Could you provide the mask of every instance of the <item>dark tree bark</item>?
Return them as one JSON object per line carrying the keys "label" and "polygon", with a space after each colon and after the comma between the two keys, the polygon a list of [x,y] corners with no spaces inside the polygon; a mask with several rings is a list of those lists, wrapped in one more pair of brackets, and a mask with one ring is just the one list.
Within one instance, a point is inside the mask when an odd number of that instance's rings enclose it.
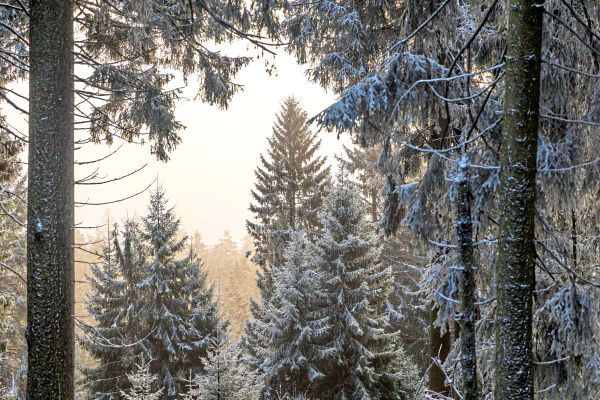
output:
{"label": "dark tree bark", "polygon": [[[435,358],[439,359],[441,363],[445,362],[450,351],[451,343],[451,332],[448,330],[442,335],[440,327],[435,326],[433,322],[437,319],[438,311],[438,307],[432,304],[430,315],[430,355],[432,359]],[[445,374],[437,365],[433,364],[429,370],[429,384],[428,386],[430,391],[446,396],[450,396],[450,389],[445,382]]]}
{"label": "dark tree bark", "polygon": [[497,291],[495,400],[531,400],[534,396],[532,349],[532,297],[535,281],[534,213],[536,190],[536,158],[539,123],[540,83],[543,13],[543,0],[510,0],[508,5],[509,19],[507,47],[503,131],[501,150],[500,199],[499,257],[496,277]]}
{"label": "dark tree bark", "polygon": [[[449,327],[443,336],[441,333],[441,329],[433,325],[438,315],[438,309],[434,303],[432,303],[430,313],[429,329],[430,337],[430,354],[431,358],[439,358],[441,364],[445,362],[450,352],[452,340],[452,336]],[[451,388],[446,385],[444,371],[434,364],[429,371],[429,390],[436,393],[449,397],[451,394]],[[449,120],[445,117],[439,116],[439,129],[433,132],[431,143],[434,149],[440,149],[444,147],[446,141],[445,134],[449,125]]]}
{"label": "dark tree bark", "polygon": [[73,12],[71,0],[30,0],[30,89],[27,251],[28,277],[28,364],[27,393],[28,399],[50,400],[55,399],[68,400],[73,398],[73,348],[74,344],[73,307],[73,219],[74,209],[73,186],[73,152],[74,140],[73,117]]}
{"label": "dark tree bark", "polygon": [[462,399],[467,400],[476,400],[478,396],[477,367],[475,326],[476,319],[475,294],[476,285],[475,276],[473,238],[473,228],[468,177],[468,161],[464,155],[459,164],[457,188],[457,221],[456,226],[459,243],[459,254],[461,266],[460,283],[460,313],[457,318],[459,322],[461,343],[461,355],[463,392]]}

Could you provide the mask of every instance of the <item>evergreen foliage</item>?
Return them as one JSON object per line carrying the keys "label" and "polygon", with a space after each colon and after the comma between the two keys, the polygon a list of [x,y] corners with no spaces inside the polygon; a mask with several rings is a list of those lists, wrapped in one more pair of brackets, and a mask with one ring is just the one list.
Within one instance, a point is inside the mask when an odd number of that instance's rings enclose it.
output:
{"label": "evergreen foliage", "polygon": [[140,347],[132,346],[149,333],[144,331],[147,327],[141,324],[140,295],[137,286],[140,282],[146,263],[146,250],[143,245],[138,225],[132,221],[126,221],[120,239],[118,225],[114,226],[103,249],[101,261],[91,265],[89,280],[91,289],[86,301],[88,312],[95,322],[94,326],[85,326],[86,338],[81,341],[84,349],[97,360],[97,366],[90,368],[85,371],[88,392],[98,399],[111,399],[119,392],[129,387],[127,374],[133,371],[136,365],[136,356],[140,354]]}
{"label": "evergreen foliage", "polygon": [[205,285],[206,274],[202,271],[201,264],[192,253],[182,259],[177,259],[177,253],[184,249],[186,239],[178,239],[180,221],[176,216],[173,209],[168,207],[164,191],[161,187],[151,195],[147,215],[142,219],[144,227],[142,237],[149,246],[149,262],[138,288],[144,294],[140,310],[145,326],[153,331],[144,345],[146,356],[151,359],[150,371],[156,375],[167,396],[174,397],[183,390],[180,381],[190,369],[199,370],[199,356],[208,350],[211,338],[215,336],[220,326],[218,309],[212,298],[212,288],[206,290]]}
{"label": "evergreen foliage", "polygon": [[268,390],[271,394],[278,393],[293,394],[307,392],[313,382],[323,378],[323,375],[316,364],[318,349],[315,341],[321,337],[327,318],[315,318],[314,292],[319,288],[319,275],[312,264],[315,254],[305,234],[301,231],[294,231],[291,235],[290,241],[284,252],[284,262],[281,268],[278,268],[274,276],[275,290],[268,312],[268,335],[269,341],[268,356],[261,366],[264,371]]}
{"label": "evergreen foliage", "polygon": [[317,236],[316,247],[318,269],[323,275],[319,277],[320,286],[316,293],[320,306],[317,311],[320,318],[326,319],[324,336],[317,341],[321,347],[318,354],[320,372],[324,375],[321,383],[312,389],[322,397],[336,399],[414,399],[419,397],[419,380],[413,364],[406,355],[398,339],[398,332],[391,327],[387,300],[393,288],[391,268],[383,266],[380,261],[381,238],[366,221],[365,205],[355,192],[346,187],[343,181],[337,184],[326,197],[321,219],[324,231]]}
{"label": "evergreen foliage", "polygon": [[372,224],[367,222],[367,208],[361,197],[343,182],[332,189],[325,199],[324,209],[320,214],[321,231],[317,232],[312,240],[302,231],[294,231],[284,253],[284,262],[274,275],[275,291],[267,311],[266,335],[269,339],[265,360],[262,365],[267,384],[266,394],[272,396],[294,396],[301,394],[316,398],[347,399],[415,399],[421,396],[419,379],[415,366],[406,355],[400,342],[398,329],[391,324],[396,312],[388,301],[394,286],[392,271],[381,263],[382,238],[377,234]]}
{"label": "evergreen foliage", "polygon": [[127,378],[131,386],[130,390],[126,393],[122,391],[121,395],[124,400],[160,400],[163,389],[162,388],[154,392],[152,388],[155,386],[156,377],[149,372],[149,363],[143,364],[136,365],[137,369],[135,373],[127,374]]}
{"label": "evergreen foliage", "polygon": [[270,139],[267,157],[261,155],[260,164],[255,173],[256,179],[255,188],[252,192],[253,202],[249,207],[255,219],[247,222],[248,231],[254,242],[254,253],[253,260],[260,268],[257,284],[260,291],[260,301],[251,303],[250,309],[253,318],[248,322],[243,340],[249,354],[253,357],[255,366],[260,365],[266,354],[264,349],[268,346],[267,329],[268,307],[274,292],[274,271],[283,264],[282,251],[289,240],[290,234],[294,229],[303,229],[307,235],[312,235],[319,226],[318,211],[322,203],[322,194],[330,179],[329,169],[324,158],[317,155],[320,143],[316,135],[309,130],[307,123],[307,116],[296,99],[292,97],[285,100],[273,126],[273,133]]}
{"label": "evergreen foliage", "polygon": [[213,339],[221,331],[225,332],[227,324],[221,320],[217,305],[213,299],[212,288],[206,288],[206,274],[202,268],[202,263],[191,251],[182,257],[178,256],[185,248],[185,239],[178,239],[180,223],[172,208],[168,207],[164,192],[160,187],[151,197],[147,215],[142,220],[144,227],[140,229],[135,223],[127,222],[121,245],[116,228],[112,234],[112,244],[105,247],[101,264],[92,266],[92,291],[88,301],[88,310],[95,317],[96,325],[86,327],[87,339],[83,344],[99,361],[98,366],[88,372],[87,382],[96,397],[109,399],[112,394],[128,389],[128,382],[122,378],[132,370],[140,357],[151,360],[149,364],[149,372],[156,377],[156,384],[152,389],[165,388],[161,398],[173,398],[185,391],[182,381],[190,371],[200,372],[202,368],[200,358],[206,355]]}
{"label": "evergreen foliage", "polygon": [[[26,363],[26,343],[24,335],[26,324],[26,268],[26,256],[25,229],[20,223],[26,220],[26,180],[11,172],[11,176],[5,175],[6,179],[0,179],[0,249],[0,372],[0,397],[8,392],[13,396],[23,395],[23,368]],[[13,157],[4,160],[9,164],[17,159]],[[0,174],[2,170],[0,165]]]}
{"label": "evergreen foliage", "polygon": [[318,225],[317,211],[322,203],[322,193],[329,180],[329,168],[325,165],[326,159],[317,155],[320,143],[316,135],[309,130],[306,113],[295,98],[291,97],[285,100],[273,126],[273,133],[269,141],[267,156],[261,155],[260,164],[255,173],[256,179],[255,190],[252,191],[253,202],[250,207],[255,220],[247,222],[248,232],[254,241],[255,251],[253,259],[262,269],[262,275],[258,282],[262,298],[268,299],[272,293],[272,281],[271,270],[273,266],[281,262],[280,250],[285,246],[291,230],[303,229],[311,233]]}
{"label": "evergreen foliage", "polygon": [[[356,147],[348,148],[340,165],[357,179],[350,183],[345,176],[329,191],[329,169],[297,99],[287,98],[276,118],[267,152],[260,158],[247,228],[252,243],[240,249],[227,233],[217,245],[208,249],[197,234],[189,247],[162,189],[152,194],[148,212],[139,225],[132,221],[110,228],[98,262],[91,264],[87,311],[94,322],[84,326],[83,348],[97,361],[84,371],[85,390],[76,394],[101,399],[261,399],[405,400],[423,398],[417,371],[404,351],[413,335],[426,342],[422,321],[428,317],[429,398],[566,399],[596,400],[600,386],[599,206],[600,50],[600,2],[591,0],[400,0],[393,2],[233,0],[77,0],[37,1],[3,0],[0,6],[0,93],[2,103],[27,116],[29,136],[19,132],[6,112],[0,118],[0,398],[72,399],[73,319],[80,315],[73,307],[74,149],[85,143],[142,140],[159,160],[165,161],[182,140],[175,111],[181,92],[172,83],[196,78],[198,99],[225,109],[240,87],[233,78],[252,59],[223,53],[220,46],[240,39],[268,53],[264,36],[285,42],[286,50],[308,66],[308,78],[338,95],[337,100],[311,120],[321,129],[350,134]],[[246,251],[260,270],[256,288],[261,298],[244,307],[254,292],[245,285],[254,272],[240,254]],[[29,148],[27,197],[18,157],[26,142]],[[27,284],[29,313],[26,352],[24,310]],[[29,80],[29,94],[18,93],[21,79]],[[23,392],[23,375],[29,369],[28,395]],[[220,313],[232,317],[231,333]],[[239,344],[228,341],[243,330]],[[83,180],[96,185],[96,173]]]}
{"label": "evergreen foliage", "polygon": [[[8,313],[11,306],[11,302],[9,298],[5,296],[0,296],[0,334],[2,337],[5,336],[7,325]],[[7,347],[7,341],[5,338],[0,344],[0,361],[4,356],[5,351],[6,353]]]}
{"label": "evergreen foliage", "polygon": [[231,343],[225,338],[218,338],[206,356],[201,359],[204,367],[204,373],[196,375],[189,383],[188,390],[183,400],[218,400],[222,399],[239,400],[255,400],[260,398],[262,384],[257,374],[249,368],[248,364],[244,362],[242,350],[238,343]]}

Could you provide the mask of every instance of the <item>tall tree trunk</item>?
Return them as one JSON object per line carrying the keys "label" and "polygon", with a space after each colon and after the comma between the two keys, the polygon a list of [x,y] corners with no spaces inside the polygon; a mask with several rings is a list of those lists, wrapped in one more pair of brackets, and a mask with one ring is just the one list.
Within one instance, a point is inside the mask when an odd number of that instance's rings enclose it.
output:
{"label": "tall tree trunk", "polygon": [[30,0],[30,93],[28,190],[27,256],[28,272],[28,364],[27,393],[28,399],[50,400],[55,399],[68,400],[73,398],[73,348],[74,344],[73,305],[74,301],[73,234],[74,199],[73,158],[74,135],[73,120],[73,12],[71,0]]}
{"label": "tall tree trunk", "polygon": [[500,198],[499,256],[496,277],[497,291],[495,400],[528,400],[534,397],[532,349],[532,297],[535,281],[535,267],[534,218],[536,187],[536,158],[539,122],[540,82],[543,15],[543,2],[539,0],[510,0],[508,5],[509,19],[506,66],[503,133],[501,149]]}
{"label": "tall tree trunk", "polygon": [[378,208],[379,191],[376,189],[371,189],[370,192],[370,208],[371,218],[373,223],[377,223],[379,220],[379,206]]}
{"label": "tall tree trunk", "polygon": [[476,400],[478,396],[477,367],[475,326],[476,319],[475,300],[475,276],[473,234],[473,226],[469,194],[468,169],[468,161],[465,148],[458,167],[457,192],[457,221],[456,226],[459,243],[459,254],[461,265],[460,285],[461,303],[459,319],[461,346],[461,358],[463,389],[462,399],[467,400]]}
{"label": "tall tree trunk", "polygon": [[[433,322],[437,319],[438,313],[438,309],[436,305],[432,303],[430,314],[430,355],[432,359],[435,358],[439,359],[441,363],[445,362],[450,351],[451,343],[451,332],[448,330],[442,335],[440,327],[435,326]],[[433,364],[429,370],[429,382],[428,386],[430,391],[446,396],[450,396],[450,389],[446,384],[444,371],[435,364]]]}
{"label": "tall tree trunk", "polygon": [[[430,356],[433,358],[439,358],[440,362],[444,363],[450,352],[452,341],[452,336],[449,327],[443,336],[441,333],[441,329],[433,325],[438,315],[438,309],[432,301],[430,315],[429,327],[430,339]],[[434,364],[429,371],[429,390],[449,397],[451,393],[450,387],[445,384],[445,375],[443,370]],[[440,115],[438,122],[439,126],[437,130],[433,132],[432,139],[432,148],[437,149],[442,149],[446,140],[445,135],[449,125],[449,120],[444,116]]]}
{"label": "tall tree trunk", "polygon": [[577,270],[578,258],[578,254],[577,250],[578,246],[577,233],[577,219],[576,214],[574,208],[571,212],[571,229],[572,251],[572,266],[574,270]]}

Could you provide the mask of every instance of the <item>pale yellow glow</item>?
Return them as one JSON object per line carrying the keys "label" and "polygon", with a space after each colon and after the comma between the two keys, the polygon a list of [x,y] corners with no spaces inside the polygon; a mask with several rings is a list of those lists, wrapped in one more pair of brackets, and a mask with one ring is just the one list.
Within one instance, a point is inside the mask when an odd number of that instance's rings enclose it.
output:
{"label": "pale yellow glow", "polygon": [[[121,175],[149,162],[149,166],[141,172],[126,180],[101,186],[77,186],[76,197],[78,201],[102,202],[124,197],[142,189],[156,177],[165,188],[183,223],[183,229],[189,232],[200,230],[207,244],[214,244],[222,235],[224,230],[229,230],[235,240],[240,240],[245,234],[245,220],[250,217],[248,207],[251,200],[250,193],[254,183],[253,172],[259,161],[259,154],[267,149],[267,139],[271,134],[271,127],[282,100],[289,95],[297,96],[311,117],[334,101],[334,95],[309,82],[304,73],[304,67],[298,66],[291,56],[283,54],[276,57],[277,74],[270,76],[265,72],[262,60],[256,61],[243,70],[235,81],[245,86],[245,90],[236,96],[227,110],[220,110],[193,100],[183,101],[178,105],[177,117],[187,127],[182,134],[183,142],[171,156],[171,161],[165,164],[156,161],[150,155],[148,146],[126,145],[112,157],[100,164],[101,173],[109,178]],[[149,194],[145,193],[129,200],[108,206],[87,206],[76,209],[76,221],[84,225],[100,225],[108,209],[113,220],[121,219],[128,215],[144,215]],[[333,159],[333,155],[342,153],[342,143],[349,143],[348,137],[338,141],[335,134],[323,132],[321,136],[323,142],[322,153]],[[109,151],[106,145],[88,145],[76,152],[76,159],[83,161],[98,158]],[[78,178],[87,175],[94,169],[88,166],[76,168]],[[193,80],[185,93],[193,98]]]}

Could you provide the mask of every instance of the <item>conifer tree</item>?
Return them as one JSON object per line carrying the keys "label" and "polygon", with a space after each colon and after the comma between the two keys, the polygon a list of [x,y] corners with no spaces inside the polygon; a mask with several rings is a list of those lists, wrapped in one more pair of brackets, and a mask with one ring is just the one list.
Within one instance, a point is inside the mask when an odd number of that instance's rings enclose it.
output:
{"label": "conifer tree", "polygon": [[201,371],[200,356],[204,355],[209,348],[211,341],[222,327],[217,306],[212,298],[212,289],[205,289],[206,276],[199,261],[192,253],[181,261],[175,257],[185,247],[185,239],[177,239],[180,221],[176,216],[173,209],[168,207],[164,191],[161,187],[151,194],[147,216],[143,217],[143,239],[147,242],[149,249],[149,262],[145,269],[143,278],[137,288],[142,294],[140,310],[144,325],[153,331],[144,343],[145,356],[151,359],[150,372],[156,374],[160,386],[166,388],[162,398],[173,398],[185,391],[180,381],[191,371]]}
{"label": "conifer tree", "polygon": [[215,286],[217,292],[216,296],[221,312],[229,319],[230,327],[230,333],[236,336],[241,333],[243,322],[247,317],[248,309],[247,304],[250,299],[245,299],[241,289],[241,282],[244,276],[244,267],[241,254],[237,244],[233,239],[229,231],[225,231],[222,237],[217,244],[206,251],[206,257],[205,261],[207,274],[210,280]]}
{"label": "conifer tree", "polygon": [[242,350],[238,343],[231,343],[225,338],[220,337],[214,341],[212,348],[202,360],[204,372],[195,376],[189,383],[187,392],[183,399],[188,400],[254,400],[259,399],[262,385],[258,376],[253,370],[249,369],[248,364],[244,362]]}
{"label": "conifer tree", "polygon": [[279,250],[285,247],[290,231],[294,229],[303,229],[307,232],[313,231],[318,225],[318,210],[322,203],[322,193],[329,180],[329,168],[325,166],[326,159],[317,155],[320,143],[316,135],[309,130],[306,113],[295,98],[289,97],[284,101],[273,128],[273,134],[269,140],[269,147],[266,158],[263,154],[260,159],[261,164],[255,172],[256,180],[255,188],[252,192],[253,202],[250,207],[255,219],[247,222],[248,232],[254,241],[255,251],[253,259],[262,269],[262,275],[259,282],[262,297],[268,299],[272,292],[271,268],[282,261]]}
{"label": "conifer tree", "polygon": [[93,317],[95,322],[93,326],[83,326],[86,336],[81,341],[84,348],[98,362],[94,367],[84,370],[84,382],[89,393],[99,400],[113,399],[116,394],[129,388],[129,381],[126,375],[135,369],[137,356],[142,352],[140,340],[150,333],[147,326],[142,325],[140,295],[137,287],[140,283],[147,263],[145,246],[142,241],[141,233],[137,224],[130,220],[125,222],[121,236],[117,224],[111,231],[102,252],[101,261],[91,265],[89,280],[91,289],[86,301],[86,307],[89,315]]}
{"label": "conifer tree", "polygon": [[[206,244],[204,243],[202,235],[199,231],[195,231],[193,235],[191,236],[190,241],[191,250],[202,259],[206,262],[207,248]],[[208,274],[208,269],[206,269],[206,270]]]}
{"label": "conifer tree", "polygon": [[393,280],[390,268],[384,268],[380,262],[381,243],[380,238],[365,220],[366,212],[364,202],[342,182],[332,189],[325,200],[325,208],[320,217],[324,231],[317,236],[316,249],[321,286],[315,293],[321,305],[316,313],[327,321],[323,338],[318,341],[321,348],[318,356],[320,371],[324,376],[320,383],[310,388],[322,398],[343,399],[363,399],[372,398],[409,400],[419,398],[419,380],[413,364],[406,356],[397,338],[398,332],[391,329],[386,303],[393,286]]}
{"label": "conifer tree", "polygon": [[203,369],[199,358],[205,357],[217,332],[226,332],[227,322],[221,320],[217,304],[213,299],[212,287],[206,287],[206,274],[203,270],[202,262],[191,250],[181,258],[186,239],[179,239],[179,221],[172,208],[168,208],[164,192],[161,188],[152,193],[148,213],[142,220],[144,226],[140,229],[135,222],[127,221],[120,241],[116,227],[111,234],[111,241],[103,252],[102,263],[92,266],[92,291],[88,300],[88,310],[96,321],[95,325],[85,327],[86,335],[84,346],[98,361],[98,365],[87,371],[85,381],[90,392],[98,399],[112,399],[117,392],[130,390],[130,383],[125,377],[134,370],[140,358],[149,360],[149,372],[157,378],[152,390],[164,389],[160,398],[170,399],[182,394],[182,381],[190,371],[199,372]]}
{"label": "conifer tree", "polygon": [[327,317],[314,318],[315,308],[313,294],[318,287],[317,274],[312,263],[315,255],[311,249],[311,245],[302,231],[294,231],[291,235],[290,241],[284,252],[284,262],[281,268],[276,270],[274,276],[275,291],[268,312],[268,356],[261,365],[265,372],[267,393],[289,395],[307,392],[313,382],[323,378],[316,364],[317,354],[316,342],[324,328]]}
{"label": "conifer tree", "polygon": [[150,363],[136,364],[137,369],[135,373],[127,374],[127,378],[132,388],[126,393],[121,390],[121,395],[124,400],[160,400],[164,388],[161,388],[157,391],[152,390],[155,385],[156,377],[149,372]]}
{"label": "conifer tree", "polygon": [[211,348],[212,344],[217,337],[226,337],[229,330],[230,323],[228,319],[223,316],[219,305],[214,295],[214,285],[209,285],[207,281],[207,274],[203,267],[203,262],[192,251],[188,257],[181,261],[186,267],[187,282],[183,289],[184,293],[189,293],[188,297],[191,307],[190,326],[187,339],[193,343],[192,349],[187,357],[187,362],[193,365],[187,369],[194,368],[201,371],[202,367],[197,361],[207,355],[207,351]]}
{"label": "conifer tree", "polygon": [[[392,267],[395,283],[395,288],[388,299],[396,311],[393,323],[401,332],[401,339],[407,350],[424,372],[429,366],[432,359],[424,354],[428,343],[421,339],[427,335],[425,320],[429,319],[422,309],[418,295],[418,282],[424,268],[423,261],[414,248],[413,234],[405,227],[401,225],[395,235],[384,237],[381,258],[383,262]],[[385,184],[385,179],[380,172],[381,149],[379,145],[369,146],[356,144],[350,147],[344,146],[345,156],[337,158],[344,170],[350,172],[347,176],[347,185],[357,191],[366,202],[370,217],[372,224],[380,224],[383,211],[383,205],[381,189]],[[440,346],[436,347],[434,356],[439,356]],[[433,337],[438,338],[439,327]],[[449,348],[449,344],[443,347]]]}
{"label": "conifer tree", "polygon": [[248,231],[254,242],[254,253],[253,260],[260,268],[257,284],[259,288],[260,302],[251,302],[250,309],[253,318],[247,324],[243,341],[256,366],[260,364],[266,355],[267,340],[265,336],[267,327],[267,313],[264,308],[271,300],[274,290],[273,274],[275,269],[282,265],[283,259],[281,250],[285,248],[291,232],[296,229],[303,229],[310,237],[319,226],[318,212],[322,204],[322,194],[330,179],[329,167],[325,166],[326,159],[317,155],[320,143],[316,135],[309,130],[306,113],[295,98],[291,97],[285,100],[273,126],[273,134],[269,140],[268,155],[260,158],[261,165],[255,170],[256,182],[252,195],[254,202],[249,207],[255,218],[247,223]]}

